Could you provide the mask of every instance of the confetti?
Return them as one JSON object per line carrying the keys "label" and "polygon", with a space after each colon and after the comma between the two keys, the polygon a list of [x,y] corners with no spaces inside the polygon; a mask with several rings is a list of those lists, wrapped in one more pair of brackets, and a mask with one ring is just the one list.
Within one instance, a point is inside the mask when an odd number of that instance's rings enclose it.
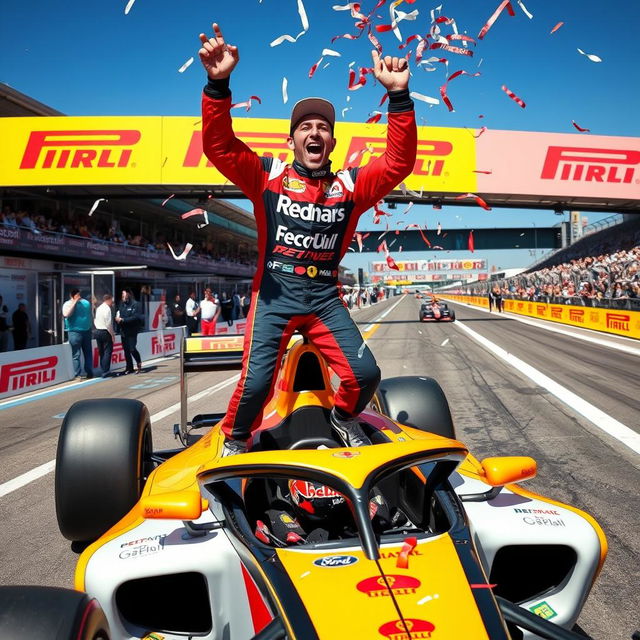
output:
{"label": "confetti", "polygon": [[504,85],[502,85],[502,89],[513,101],[517,103],[520,107],[525,108],[526,106],[525,102],[511,91]]}
{"label": "confetti", "polygon": [[483,199],[476,194],[470,193],[466,193],[455,197],[456,200],[459,200],[467,198],[473,198],[479,206],[488,211],[491,211],[491,209]]}
{"label": "confetti", "polygon": [[515,0],[518,2],[517,3],[528,18],[532,20],[533,16],[527,9],[522,0]]}
{"label": "confetti", "polygon": [[246,111],[250,110],[252,106],[252,101],[255,100],[260,104],[261,104],[261,99],[257,96],[250,96],[250,98],[246,101],[240,103],[236,103],[231,105],[231,108],[238,108],[245,107]]}
{"label": "confetti", "polygon": [[295,38],[287,34],[281,36],[270,43],[270,46],[273,47],[277,46],[286,40],[286,41],[294,43],[303,35],[307,32],[309,28],[309,24],[305,8],[302,0],[297,0],[297,6],[303,30],[298,34]]}
{"label": "confetti", "polygon": [[484,170],[474,170],[471,172],[478,173],[487,175],[491,175],[492,173],[492,171]]}
{"label": "confetti", "polygon": [[449,76],[444,85],[441,86],[440,89],[441,96],[449,111],[454,111],[453,106],[446,93],[448,83],[457,77],[464,75],[474,77],[481,76],[480,72],[476,72],[472,74],[462,70],[458,70]]}
{"label": "confetti", "polygon": [[437,235],[440,235],[442,230],[441,224],[439,221],[437,224]]}
{"label": "confetti", "polygon": [[206,210],[205,209],[203,213],[205,222],[201,224],[197,224],[197,228],[200,229],[204,228],[205,227],[209,224],[208,214]]}
{"label": "confetti", "polygon": [[395,262],[391,255],[387,254],[386,257],[386,261],[389,268],[400,271],[399,270],[399,268]]}
{"label": "confetti", "polygon": [[175,260],[180,261],[185,261],[189,253],[193,247],[192,243],[187,243],[183,251],[179,256],[175,254],[174,250],[168,242],[167,244],[169,249]]}
{"label": "confetti", "polygon": [[473,253],[474,251],[474,240],[473,231],[472,229],[469,233],[468,242],[468,250]]}
{"label": "confetti", "polygon": [[366,124],[374,124],[379,122],[382,117],[383,113],[379,111],[372,111],[373,115],[366,120]]}
{"label": "confetti", "polygon": [[473,50],[465,49],[447,44],[442,43],[438,43],[431,44],[430,49],[442,49],[449,52],[470,57],[474,56],[473,55]]}
{"label": "confetti", "polygon": [[366,84],[366,75],[373,72],[373,68],[369,68],[361,67],[359,70],[359,77],[356,83],[356,73],[353,69],[349,69],[349,81],[348,90],[353,91],[359,89]]}
{"label": "confetti", "polygon": [[580,132],[590,132],[590,129],[581,127],[573,120],[572,121],[572,125]]}
{"label": "confetti", "polygon": [[510,0],[503,0],[495,11],[484,26],[483,26],[478,35],[478,39],[482,40],[486,34],[492,26],[503,10],[506,8],[510,16],[515,16],[515,13],[511,4]]}
{"label": "confetti", "polygon": [[193,62],[194,61],[194,57],[190,57],[179,69],[178,71],[179,73],[183,73]]}
{"label": "confetti", "polygon": [[440,346],[446,346],[448,344],[450,339],[448,338],[446,338],[441,344]]}
{"label": "confetti", "polygon": [[164,206],[168,201],[174,197],[175,197],[175,194],[171,194],[162,202],[161,206]]}
{"label": "confetti", "polygon": [[403,211],[401,215],[404,215],[408,213],[414,205],[414,204],[412,201],[408,203],[408,204],[404,211]]}
{"label": "confetti", "polygon": [[487,130],[487,126],[483,126],[476,135],[475,133],[473,137],[477,139],[478,138]]}
{"label": "confetti", "polygon": [[93,214],[98,207],[100,202],[105,202],[108,200],[105,198],[98,198],[93,204],[88,214],[89,218]]}
{"label": "confetti", "polygon": [[288,101],[288,95],[287,91],[288,83],[288,79],[285,77],[283,77],[282,86],[282,94],[283,102],[285,105]]}
{"label": "confetti", "polygon": [[181,219],[188,219],[188,218],[200,215],[206,215],[206,211],[204,209],[200,208],[195,208],[181,215]]}
{"label": "confetti", "polygon": [[585,56],[591,61],[597,63],[602,62],[602,59],[598,56],[594,54],[589,54],[578,48],[577,50],[580,54]]}
{"label": "confetti", "polygon": [[352,109],[352,107],[346,107],[341,110],[341,117],[344,118],[346,112]]}
{"label": "confetti", "polygon": [[415,99],[419,100],[431,105],[437,105],[441,103],[438,99],[434,98],[412,91],[409,96]]}
{"label": "confetti", "polygon": [[128,14],[132,7],[135,2],[135,0],[129,0],[125,8],[124,13],[126,15]]}
{"label": "confetti", "polygon": [[550,35],[557,31],[559,29],[564,25],[564,22],[561,21],[556,24],[550,32]]}
{"label": "confetti", "polygon": [[409,557],[412,550],[416,547],[417,543],[417,537],[408,537],[404,539],[404,543],[398,556],[396,563],[396,567],[403,569],[408,569],[409,563]]}

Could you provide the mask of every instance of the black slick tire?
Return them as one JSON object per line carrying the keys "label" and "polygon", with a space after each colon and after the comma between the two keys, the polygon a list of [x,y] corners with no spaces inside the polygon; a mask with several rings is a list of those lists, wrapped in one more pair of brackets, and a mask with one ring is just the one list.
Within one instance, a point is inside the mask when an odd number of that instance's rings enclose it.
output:
{"label": "black slick tire", "polygon": [[454,426],[448,402],[442,389],[436,380],[429,377],[407,376],[382,379],[371,402],[371,408],[397,422],[428,432],[450,438],[456,438]]}
{"label": "black slick tire", "polygon": [[65,538],[75,542],[90,542],[98,538],[125,515],[138,501],[148,475],[153,468],[151,457],[153,451],[149,413],[145,405],[136,399],[86,399],[75,403],[66,414],[60,432],[56,458],[55,491],[56,512],[60,531]]}
{"label": "black slick tire", "polygon": [[0,637],[5,640],[109,640],[111,636],[105,615],[95,599],[91,599],[86,593],[61,588],[32,586],[0,586]]}

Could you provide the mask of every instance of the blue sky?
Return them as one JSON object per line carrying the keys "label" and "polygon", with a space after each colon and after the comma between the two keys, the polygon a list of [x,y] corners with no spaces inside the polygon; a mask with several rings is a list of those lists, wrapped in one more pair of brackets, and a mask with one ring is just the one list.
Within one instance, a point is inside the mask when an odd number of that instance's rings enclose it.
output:
{"label": "blue sky", "polygon": [[[356,92],[347,91],[349,62],[369,67],[371,46],[365,35],[355,41],[341,39],[331,44],[331,36],[358,32],[348,11],[331,10],[343,1],[303,0],[309,21],[309,30],[295,42],[272,47],[268,44],[282,34],[297,35],[302,29],[296,0],[237,0],[225,3],[197,0],[136,0],[127,16],[124,11],[127,1],[97,2],[30,0],[21,3],[3,2],[0,7],[0,81],[69,115],[191,115],[199,113],[200,94],[205,78],[197,57],[199,31],[210,32],[212,20],[219,22],[228,41],[239,46],[241,61],[231,80],[236,102],[257,94],[262,100],[246,116],[287,118],[294,101],[309,95],[321,95],[333,101],[338,112],[349,105],[343,120],[362,123],[377,106],[383,91],[371,82]],[[451,82],[448,92],[456,111],[451,114],[442,103],[432,109],[420,101],[415,105],[419,124],[574,133],[571,120],[599,135],[640,136],[640,74],[636,62],[640,2],[619,0],[604,3],[593,0],[522,0],[534,17],[530,21],[514,0],[515,18],[503,12],[470,58],[448,53],[449,73],[459,69],[482,73],[478,78],[460,77]],[[461,228],[556,224],[560,217],[542,212],[447,207],[436,213],[430,207],[414,207],[406,221]],[[500,0],[444,0],[440,14],[455,19],[460,32],[475,38]],[[397,6],[405,12],[418,11],[417,20],[400,22],[402,37],[429,31],[431,11],[439,2],[418,0]],[[411,89],[437,98],[446,73],[443,65],[430,74],[412,65]],[[481,255],[500,268],[527,265],[532,259],[528,251]],[[342,57],[326,57],[329,66],[308,79],[309,67],[318,60],[324,47],[340,52]],[[399,42],[392,33],[377,34],[386,54],[398,52]],[[389,23],[389,1],[374,13],[373,24]],[[504,83],[528,104],[522,110],[500,90]],[[344,262],[350,267],[363,266],[371,257],[349,255]],[[288,103],[284,105],[281,90],[283,76],[288,78]],[[593,63],[576,49],[601,56],[603,63]],[[196,60],[183,74],[177,71],[191,55]],[[360,228],[371,228],[372,215],[364,214]],[[368,13],[376,2],[362,2],[362,13]],[[548,33],[560,20],[565,23],[553,36]],[[590,223],[606,215],[588,214]]]}

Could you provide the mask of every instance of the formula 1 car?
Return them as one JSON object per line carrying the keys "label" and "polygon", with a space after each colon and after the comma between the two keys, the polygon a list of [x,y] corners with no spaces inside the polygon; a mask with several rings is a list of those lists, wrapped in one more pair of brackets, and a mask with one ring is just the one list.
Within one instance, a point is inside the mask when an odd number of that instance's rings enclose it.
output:
{"label": "formula 1 car", "polygon": [[[604,561],[608,547],[601,528],[587,513],[522,489],[519,483],[536,475],[536,462],[529,457],[474,458],[456,438],[448,402],[436,381],[425,376],[384,379],[360,421],[373,446],[345,449],[328,424],[334,395],[330,370],[312,345],[297,341],[286,353],[271,400],[247,453],[221,459],[220,414],[202,414],[177,427],[177,435],[187,447],[169,451],[153,451],[149,414],[142,402],[126,399],[95,399],[76,402],[66,414],[59,439],[56,470],[56,510],[61,533],[76,544],[90,542],[78,559],[74,591],[31,592],[26,600],[4,594],[11,615],[0,616],[0,637],[7,622],[24,624],[30,640],[63,636],[41,635],[28,626],[36,619],[52,625],[63,612],[73,638],[255,640],[279,639],[438,640],[519,640],[525,638],[579,638],[571,630]],[[201,371],[207,367],[201,350],[183,350],[183,368],[189,369],[196,357]],[[32,615],[39,597],[46,605]]]}
{"label": "formula 1 car", "polygon": [[441,301],[435,301],[432,297],[422,302],[420,307],[419,316],[420,322],[431,321],[438,322],[442,321],[449,322],[455,321],[455,311],[449,308],[448,304]]}

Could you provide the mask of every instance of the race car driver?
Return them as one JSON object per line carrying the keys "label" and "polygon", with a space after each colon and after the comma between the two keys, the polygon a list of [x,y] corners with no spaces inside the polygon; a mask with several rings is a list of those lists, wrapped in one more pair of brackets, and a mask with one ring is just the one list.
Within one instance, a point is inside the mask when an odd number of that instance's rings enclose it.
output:
{"label": "race car driver", "polygon": [[371,444],[356,419],[373,395],[381,375],[373,355],[337,294],[338,266],[351,241],[359,217],[402,181],[413,169],[416,153],[416,129],[413,105],[408,88],[409,72],[405,58],[390,57],[380,58],[377,51],[372,51],[374,73],[389,95],[387,150],[365,167],[333,172],[329,158],[336,144],[334,136],[335,112],[332,104],[321,98],[308,98],[297,103],[292,111],[287,145],[295,157],[291,166],[274,157],[260,157],[234,135],[230,114],[231,98],[228,80],[239,60],[238,47],[226,44],[218,24],[213,24],[214,37],[199,34],[202,46],[198,53],[209,78],[203,94],[203,151],[212,163],[253,202],[258,232],[258,266],[253,282],[251,310],[247,323],[242,371],[222,425],[225,438],[222,456],[245,452],[252,432],[261,422],[262,410],[272,391],[278,366],[291,335],[297,328],[317,347],[340,379],[330,423],[347,447]]}

